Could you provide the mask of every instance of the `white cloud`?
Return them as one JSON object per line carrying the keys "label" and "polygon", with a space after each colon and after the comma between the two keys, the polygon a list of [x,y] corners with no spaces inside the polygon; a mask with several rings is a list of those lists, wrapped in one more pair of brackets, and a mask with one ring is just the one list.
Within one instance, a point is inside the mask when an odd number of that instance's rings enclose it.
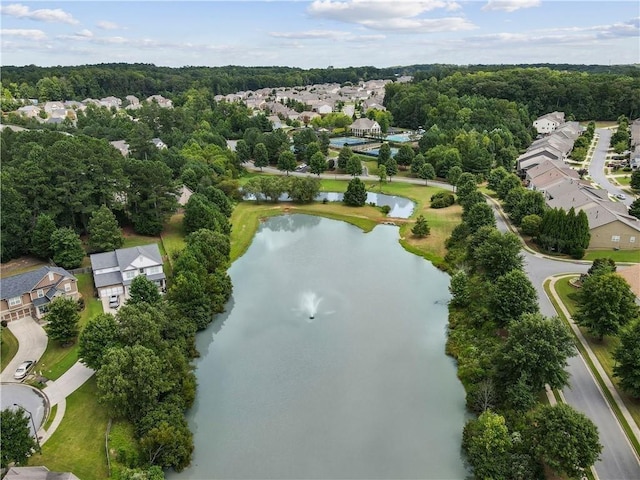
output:
{"label": "white cloud", "polygon": [[95,25],[99,28],[105,30],[116,30],[121,28],[119,25],[113,22],[109,21],[100,21]]}
{"label": "white cloud", "polygon": [[60,9],[43,9],[31,10],[30,7],[20,4],[10,4],[12,5],[0,6],[0,12],[3,15],[12,16],[18,18],[22,18],[53,23],[56,22],[71,24],[78,24],[79,22],[70,14]]}
{"label": "white cloud", "polygon": [[46,35],[43,31],[35,29],[2,29],[0,32],[0,36],[5,37],[17,37],[24,38],[32,40],[42,40],[46,38]]}
{"label": "white cloud", "polygon": [[349,32],[330,30],[308,30],[310,31],[292,32],[269,32],[269,35],[276,38],[297,39],[332,39],[334,40],[344,38],[351,35]]}
{"label": "white cloud", "polygon": [[389,31],[393,31],[401,33],[423,33],[446,32],[468,30],[476,28],[474,24],[461,17],[449,17],[447,18],[429,19],[395,18],[378,21],[371,20],[362,22],[363,25],[371,29]]}
{"label": "white cloud", "polygon": [[76,33],[77,36],[85,38],[89,38],[93,37],[93,33],[89,30],[88,29],[84,29]]}
{"label": "white cloud", "polygon": [[482,10],[488,11],[499,10],[508,12],[512,12],[520,9],[540,6],[542,0],[488,0],[488,3],[482,7]]}

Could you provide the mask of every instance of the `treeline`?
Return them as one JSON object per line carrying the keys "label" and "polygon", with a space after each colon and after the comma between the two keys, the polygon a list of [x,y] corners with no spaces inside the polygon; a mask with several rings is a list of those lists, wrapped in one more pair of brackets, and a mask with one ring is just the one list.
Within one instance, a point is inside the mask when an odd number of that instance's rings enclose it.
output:
{"label": "treeline", "polygon": [[576,353],[570,331],[557,317],[547,318],[539,314],[536,292],[523,269],[520,239],[513,233],[502,233],[495,228],[495,219],[491,208],[477,189],[475,176],[463,172],[458,181],[458,201],[463,207],[463,222],[455,228],[447,242],[447,261],[460,269],[452,276],[447,352],[457,360],[459,377],[467,393],[467,407],[479,416],[468,421],[464,429],[462,446],[475,478],[543,479],[545,467],[557,474],[579,478],[597,460],[602,448],[599,443],[597,429],[587,417],[566,405],[540,405],[537,400],[547,384],[554,390],[568,385],[567,359]]}
{"label": "treeline", "polygon": [[[3,66],[2,86],[9,89],[16,98],[37,98],[41,100],[83,100],[87,98],[100,98],[111,95],[124,98],[127,94],[145,98],[151,95],[160,94],[174,99],[192,88],[205,88],[215,95],[265,88],[290,87],[324,83],[354,83],[374,79],[394,79],[399,75],[414,75],[417,81],[432,79],[439,81],[456,75],[473,78],[476,74],[485,75],[478,94],[516,101],[528,105],[527,98],[532,99],[539,91],[527,92],[529,86],[539,87],[535,78],[528,84],[524,78],[517,79],[521,87],[505,87],[503,83],[511,83],[509,71],[525,71],[524,77],[537,70],[543,82],[547,76],[552,89],[543,91],[552,95],[548,98],[540,100],[541,113],[562,109],[581,118],[578,112],[565,105],[564,98],[570,99],[567,104],[571,106],[572,99],[586,95],[595,96],[594,105],[607,93],[601,89],[594,93],[590,89],[593,76],[612,82],[607,92],[612,97],[616,97],[616,89],[625,86],[626,82],[618,83],[618,78],[640,78],[640,72],[632,66],[566,65],[523,65],[514,67],[502,65],[476,65],[464,66],[435,64],[400,66],[381,68],[370,66],[340,68],[308,69],[275,66],[259,67],[227,66],[223,67],[161,67],[150,64],[129,64],[117,63],[75,66],[40,67],[34,65],[22,66]],[[467,83],[456,80],[453,85],[460,95],[472,93],[462,87]],[[604,116],[587,115],[583,118],[609,118]],[[589,74],[587,84],[582,77],[584,72]],[[531,109],[532,114],[538,114],[537,109]]]}
{"label": "treeline", "polygon": [[[493,71],[487,70],[474,71],[456,70],[445,76],[418,76],[413,84],[393,84],[388,86],[384,105],[391,110],[396,121],[401,126],[415,128],[419,125],[430,125],[430,109],[433,104],[437,104],[441,95],[451,98],[464,97],[481,97],[489,99],[499,99],[516,103],[518,109],[522,108],[534,119],[543,114],[555,111],[564,111],[568,119],[585,120],[615,120],[622,114],[635,119],[640,113],[640,76],[635,69],[624,69],[615,73],[586,73],[582,71],[563,71],[545,68],[506,68]],[[411,109],[409,96],[418,104]]]}

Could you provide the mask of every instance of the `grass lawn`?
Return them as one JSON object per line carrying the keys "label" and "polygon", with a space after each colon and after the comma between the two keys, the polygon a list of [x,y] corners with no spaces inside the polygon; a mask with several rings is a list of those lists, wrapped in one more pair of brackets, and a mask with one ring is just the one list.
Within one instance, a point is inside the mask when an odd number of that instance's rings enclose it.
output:
{"label": "grass lawn", "polygon": [[18,342],[15,336],[11,332],[8,328],[3,327],[1,334],[0,359],[0,370],[4,370],[4,369],[9,363],[13,358],[17,352],[18,348]]}
{"label": "grass lawn", "polygon": [[125,232],[124,243],[121,248],[127,248],[158,243],[161,239],[158,237],[146,236],[134,234],[126,234]]}
{"label": "grass lawn", "polygon": [[[77,341],[71,346],[63,347],[57,342],[53,341],[49,341],[45,352],[35,367],[34,371],[41,372],[44,377],[54,380],[58,378],[72,366],[78,359],[78,345]],[[92,274],[75,274],[78,281],[78,288],[85,301],[85,308],[80,314],[79,326],[81,331],[91,318],[99,314],[103,313],[101,301],[94,297],[94,291]]]}
{"label": "grass lawn", "polygon": [[52,436],[42,447],[42,455],[35,455],[29,459],[29,465],[44,465],[52,471],[70,471],[83,480],[95,480],[108,478],[105,450],[105,436],[108,420],[108,416],[104,408],[98,404],[95,377],[93,377],[80,388],[66,399],[66,410],[64,418],[61,424]]}
{"label": "grass lawn", "polygon": [[625,186],[629,186],[631,181],[630,174],[625,174],[627,175],[619,175],[621,176],[615,175],[613,176],[613,180],[619,184]]}
{"label": "grass lawn", "polygon": [[[640,401],[632,398],[625,394],[618,386],[617,378],[613,377],[613,368],[615,364],[612,355],[619,343],[618,337],[613,337],[607,336],[601,341],[588,333],[586,329],[579,327],[582,333],[610,379],[616,387],[622,399],[636,423],[640,427]],[[576,292],[579,290],[569,284],[569,278],[564,278],[556,281],[556,290],[571,315],[575,313],[577,306],[577,297]]]}
{"label": "grass lawn", "polygon": [[185,246],[185,234],[182,225],[184,214],[174,214],[165,227],[161,235],[162,244],[169,259],[172,260],[177,252],[181,251]]}
{"label": "grass lawn", "polygon": [[640,263],[640,249],[638,250],[591,250],[587,251],[583,259],[592,261],[598,258],[612,258],[617,263]]}

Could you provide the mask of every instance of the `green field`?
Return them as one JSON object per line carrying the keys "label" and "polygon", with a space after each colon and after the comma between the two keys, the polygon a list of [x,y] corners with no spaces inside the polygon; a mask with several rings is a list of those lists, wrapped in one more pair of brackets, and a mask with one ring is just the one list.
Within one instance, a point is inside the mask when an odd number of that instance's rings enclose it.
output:
{"label": "green field", "polygon": [[597,258],[611,258],[617,263],[640,263],[640,250],[588,250],[583,259],[591,261]]}
{"label": "green field", "polygon": [[0,370],[4,370],[4,369],[10,362],[13,358],[17,352],[18,348],[18,342],[15,336],[11,332],[8,328],[3,327],[1,335],[0,358]]}

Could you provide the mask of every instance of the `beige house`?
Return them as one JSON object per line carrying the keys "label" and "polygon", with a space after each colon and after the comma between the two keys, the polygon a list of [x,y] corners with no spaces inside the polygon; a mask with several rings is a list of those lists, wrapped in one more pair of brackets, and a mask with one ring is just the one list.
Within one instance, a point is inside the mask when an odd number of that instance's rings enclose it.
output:
{"label": "beige house", "polygon": [[379,124],[374,120],[366,118],[359,118],[352,123],[349,127],[352,135],[359,136],[381,136],[381,128]]}
{"label": "beige house", "polygon": [[48,305],[54,298],[61,296],[77,300],[79,296],[77,285],[77,279],[63,268],[46,266],[39,269],[22,274],[0,279],[0,319],[6,321],[16,320],[21,318],[30,317],[41,319],[48,309]]}
{"label": "beige house", "polygon": [[591,236],[589,247],[591,249],[635,250],[640,248],[640,221],[634,217],[615,213],[600,205],[595,205],[590,208],[581,209],[586,213],[589,220],[589,224]]}

